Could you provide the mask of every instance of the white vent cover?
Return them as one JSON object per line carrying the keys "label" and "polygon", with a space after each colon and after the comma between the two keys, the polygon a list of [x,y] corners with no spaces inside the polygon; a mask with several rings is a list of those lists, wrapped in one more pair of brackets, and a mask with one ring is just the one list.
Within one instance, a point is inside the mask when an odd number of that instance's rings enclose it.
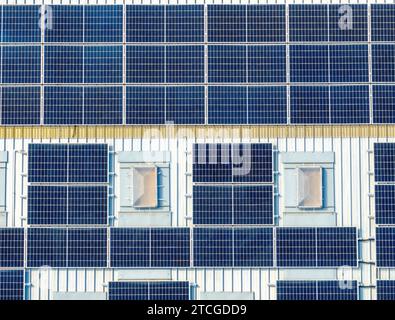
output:
{"label": "white vent cover", "polygon": [[298,200],[297,198],[298,207],[307,209],[310,208],[322,208],[322,167],[299,167],[297,170],[298,183],[297,184],[298,190],[297,194]]}
{"label": "white vent cover", "polygon": [[157,187],[157,168],[154,166],[142,166],[138,167],[133,167],[132,174],[133,186],[132,191],[132,195],[133,207],[140,208],[153,208],[157,207],[158,203],[157,194],[158,194]]}

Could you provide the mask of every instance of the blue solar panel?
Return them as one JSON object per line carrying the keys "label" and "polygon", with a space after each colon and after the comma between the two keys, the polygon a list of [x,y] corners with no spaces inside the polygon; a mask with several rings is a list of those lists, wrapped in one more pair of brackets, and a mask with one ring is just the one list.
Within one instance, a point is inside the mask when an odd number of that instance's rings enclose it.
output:
{"label": "blue solar panel", "polygon": [[285,42],[286,30],[286,22],[285,5],[247,5],[247,42]]}
{"label": "blue solar panel", "polygon": [[291,82],[329,82],[329,71],[328,45],[290,45],[290,72]]}
{"label": "blue solar panel", "polygon": [[151,267],[190,267],[190,228],[151,228],[151,245],[150,249],[151,253]]}
{"label": "blue solar panel", "polygon": [[29,144],[28,153],[28,182],[55,182],[59,183],[63,182],[67,182],[68,176],[67,165],[68,147],[66,144]]}
{"label": "blue solar panel", "polygon": [[2,46],[2,83],[8,84],[13,83],[17,83],[21,84],[28,83],[40,83],[40,77],[41,61],[40,54],[42,49],[38,46]]}
{"label": "blue solar panel", "polygon": [[84,42],[122,42],[123,8],[121,5],[96,5],[92,6],[84,6]]}
{"label": "blue solar panel", "polygon": [[13,267],[24,267],[24,228],[0,228],[0,267],[4,267],[8,268]]}
{"label": "blue solar panel", "polygon": [[247,33],[246,29],[247,27],[247,17],[246,19],[247,7],[244,5],[208,5],[208,38],[209,42],[245,42]]}
{"label": "blue solar panel", "polygon": [[164,42],[165,34],[165,6],[161,5],[126,5],[126,36],[127,42]]}
{"label": "blue solar panel", "polygon": [[208,124],[247,124],[248,120],[247,107],[247,88],[245,87],[210,86],[208,89]]}
{"label": "blue solar panel", "polygon": [[128,83],[165,83],[165,47],[161,46],[126,46],[126,77]]}
{"label": "blue solar panel", "polygon": [[317,228],[317,239],[316,243],[317,249],[316,248],[317,256],[317,267],[340,267],[344,266],[355,267],[357,266],[357,241],[356,228],[348,227],[339,228],[334,227],[330,228]]}
{"label": "blue solar panel", "polygon": [[66,186],[34,186],[28,185],[28,225],[42,225],[63,224],[67,224],[67,214],[68,194]]}
{"label": "blue solar panel", "polygon": [[204,5],[166,5],[166,42],[204,42]]}
{"label": "blue solar panel", "polygon": [[291,41],[306,42],[321,42],[328,41],[329,30],[328,23],[328,5],[299,5],[293,4],[289,6],[289,21],[290,39]]}
{"label": "blue solar panel", "polygon": [[6,125],[35,125],[40,124],[40,87],[24,87],[3,87],[1,90],[1,124]]}
{"label": "blue solar panel", "polygon": [[67,267],[67,229],[49,228],[28,228],[27,239],[27,267],[32,268],[38,268],[43,266],[56,268],[61,267]]}
{"label": "blue solar panel", "polygon": [[369,100],[369,87],[367,86],[330,86],[330,122],[334,124],[370,123]]}
{"label": "blue solar panel", "polygon": [[389,44],[372,44],[372,80],[375,82],[395,82],[395,45]]}
{"label": "blue solar panel", "polygon": [[393,280],[377,280],[377,300],[395,300],[395,281]]}
{"label": "blue solar panel", "polygon": [[395,185],[375,185],[375,212],[376,224],[395,224]]}
{"label": "blue solar panel", "polygon": [[0,270],[0,300],[24,300],[24,270]]}
{"label": "blue solar panel", "polygon": [[165,124],[165,87],[142,87],[126,87],[126,124]]}
{"label": "blue solar panel", "polygon": [[376,182],[390,182],[395,183],[395,143],[374,143],[374,176]]}
{"label": "blue solar panel", "polygon": [[31,42],[41,42],[41,30],[38,26],[40,19],[40,6],[32,5],[7,5],[2,7],[2,42],[22,42],[26,43]]}
{"label": "blue solar panel", "polygon": [[395,123],[395,108],[393,107],[395,104],[395,86],[387,85],[379,86],[374,84],[373,89],[373,123],[381,124],[390,123]]}
{"label": "blue solar panel", "polygon": [[84,87],[84,124],[122,124],[122,86],[117,87]]}
{"label": "blue solar panel", "polygon": [[235,228],[233,237],[234,247],[234,267],[273,267],[273,228]]}
{"label": "blue solar panel", "polygon": [[166,82],[171,83],[204,83],[204,46],[166,46]]}
{"label": "blue solar panel", "polygon": [[316,253],[317,248],[316,245],[316,228],[277,228],[276,231],[277,264],[278,267],[316,267],[317,256]]}
{"label": "blue solar panel", "polygon": [[248,124],[287,124],[287,95],[285,86],[279,87],[272,86],[258,87],[252,86],[248,88]]}
{"label": "blue solar panel", "polygon": [[178,86],[176,87],[166,87],[166,111],[165,116],[167,124],[173,123],[176,124],[205,124],[205,91],[203,86],[195,87],[182,87]]}
{"label": "blue solar panel", "polygon": [[69,159],[68,170],[69,174],[68,179],[69,182],[84,183],[90,182],[91,183],[106,183],[108,180],[108,144],[70,144],[68,147],[68,161]]}
{"label": "blue solar panel", "polygon": [[195,185],[193,188],[193,224],[233,224],[233,187],[230,185],[222,186],[208,185]]}
{"label": "blue solar panel", "polygon": [[368,45],[341,45],[337,46],[329,46],[330,58],[330,82],[343,82],[347,83],[352,82],[369,82],[368,61]]}
{"label": "blue solar panel", "polygon": [[346,281],[327,280],[323,281],[277,281],[277,300],[325,300],[329,301],[336,300],[358,300],[358,286],[357,281]]}
{"label": "blue solar panel", "polygon": [[391,4],[371,4],[371,34],[372,41],[387,41],[391,42],[395,41],[395,5]]}
{"label": "blue solar panel", "polygon": [[150,248],[150,229],[146,228],[110,228],[110,263],[111,267],[116,268],[141,267],[151,267]]}
{"label": "blue solar panel", "polygon": [[249,46],[247,50],[248,52],[248,83],[267,83],[286,82],[286,50],[285,46],[277,46]]}
{"label": "blue solar panel", "polygon": [[[83,11],[85,6],[73,5],[52,5],[47,7],[47,13],[46,11],[47,18],[51,18],[50,24],[46,26],[45,31],[45,42],[83,42],[83,29],[84,16]],[[38,19],[36,23],[38,23]]]}
{"label": "blue solar panel", "polygon": [[368,42],[368,9],[367,5],[351,4],[345,5],[329,5],[329,40],[334,42],[347,41],[353,41]]}
{"label": "blue solar panel", "polygon": [[150,282],[146,281],[132,281],[128,282],[109,282],[109,300],[178,300],[176,301],[185,300],[189,300],[189,291],[190,287],[189,282],[183,281],[154,281]]}
{"label": "blue solar panel", "polygon": [[77,124],[83,124],[83,92],[84,88],[80,87],[63,87],[58,86],[54,87],[46,86],[44,89],[44,124],[54,125]]}
{"label": "blue solar panel", "polygon": [[291,124],[324,124],[330,122],[329,105],[329,88],[322,86],[295,86],[291,87],[290,98]]}
{"label": "blue solar panel", "polygon": [[208,48],[208,74],[210,83],[245,83],[247,80],[247,47],[239,45],[210,45]]}
{"label": "blue solar panel", "polygon": [[107,266],[107,229],[103,228],[97,228],[93,229],[88,228],[84,229],[68,229],[67,236],[67,263],[68,267],[90,267],[103,268]]}
{"label": "blue solar panel", "polygon": [[377,227],[376,230],[376,263],[377,267],[395,267],[395,227]]}
{"label": "blue solar panel", "polygon": [[233,267],[233,230],[230,228],[193,228],[193,263],[194,267]]}
{"label": "blue solar panel", "polygon": [[44,51],[44,66],[45,64],[44,77],[45,83],[83,83],[83,53],[84,47],[80,46],[45,46]]}
{"label": "blue solar panel", "polygon": [[122,46],[84,46],[84,62],[83,66],[84,70],[84,83],[122,83],[122,54],[123,56]]}

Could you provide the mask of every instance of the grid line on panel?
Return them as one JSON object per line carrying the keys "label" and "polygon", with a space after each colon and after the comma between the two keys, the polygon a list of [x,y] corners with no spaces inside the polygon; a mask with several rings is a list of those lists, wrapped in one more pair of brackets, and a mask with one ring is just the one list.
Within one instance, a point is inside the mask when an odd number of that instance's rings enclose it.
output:
{"label": "grid line on panel", "polygon": [[24,300],[24,270],[0,270],[0,301],[9,300]]}
{"label": "grid line on panel", "polygon": [[377,280],[377,286],[376,284],[377,292],[377,300],[395,300],[395,281],[393,280]]}

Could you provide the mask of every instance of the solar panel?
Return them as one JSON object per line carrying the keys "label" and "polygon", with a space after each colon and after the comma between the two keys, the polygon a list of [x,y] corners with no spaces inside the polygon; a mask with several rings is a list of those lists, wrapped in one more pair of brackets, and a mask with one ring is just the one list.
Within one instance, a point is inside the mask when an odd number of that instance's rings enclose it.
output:
{"label": "solar panel", "polygon": [[[50,86],[44,86],[44,124],[53,125],[78,124],[83,124],[84,118],[84,103],[83,99],[84,95],[84,88],[80,87]],[[89,109],[89,100],[87,104]]]}
{"label": "solar panel", "polygon": [[340,45],[336,46],[329,46],[330,62],[330,82],[343,82],[347,83],[354,82],[369,82],[368,51],[368,45]]}
{"label": "solar panel", "polygon": [[204,46],[200,45],[196,46],[189,45],[189,46],[182,45],[180,46],[166,46],[166,82],[171,83],[204,83]]}
{"label": "solar panel", "polygon": [[68,267],[76,268],[77,267],[88,267],[103,268],[107,266],[107,228],[88,228],[84,229],[67,229],[67,255]]}
{"label": "solar panel", "polygon": [[53,84],[64,83],[83,83],[84,63],[83,55],[84,47],[80,46],[51,46],[47,45],[44,49],[44,79],[45,83]]}
{"label": "solar panel", "polygon": [[329,81],[329,55],[328,51],[329,49],[328,45],[290,45],[290,76],[291,82],[318,82],[320,83]]}
{"label": "solar panel", "polygon": [[83,119],[85,124],[122,124],[122,87],[84,87],[84,115]]}
{"label": "solar panel", "polygon": [[248,120],[247,110],[247,88],[238,86],[228,87],[230,86],[210,86],[208,89],[208,124],[247,124]]}
{"label": "solar panel", "polygon": [[151,228],[151,267],[190,267],[190,228]]}
{"label": "solar panel", "polygon": [[97,5],[93,6],[84,6],[84,42],[122,42],[122,36],[123,28],[122,24],[123,20],[123,7],[120,5]]}
{"label": "solar panel", "polygon": [[208,38],[209,42],[245,42],[247,33],[246,31],[247,25],[246,13],[247,11],[247,6],[243,5],[226,5],[223,4],[219,5],[208,5]]}
{"label": "solar panel", "polygon": [[286,26],[286,22],[285,5],[247,5],[247,42],[285,42]]}
{"label": "solar panel", "polygon": [[369,89],[368,85],[362,86],[330,86],[330,121],[334,124],[370,123]]}
{"label": "solar panel", "polygon": [[[45,28],[45,42],[51,43],[55,42],[59,43],[74,42],[83,42],[83,32],[84,15],[83,11],[85,6],[73,5],[51,5],[48,14],[52,15],[51,25]],[[37,26],[38,19],[34,22]]]}
{"label": "solar panel", "polygon": [[385,41],[391,42],[395,41],[395,5],[391,4],[371,4],[371,35],[372,41]]}
{"label": "solar panel", "polygon": [[126,75],[127,83],[165,83],[165,53],[164,46],[126,46]]}
{"label": "solar panel", "polygon": [[0,270],[0,300],[24,300],[24,270]]}
{"label": "solar panel", "polygon": [[245,83],[247,80],[247,50],[246,46],[236,45],[210,45],[208,48],[208,75],[210,83]]}
{"label": "solar panel", "polygon": [[395,143],[374,143],[374,172],[375,182],[382,182],[389,183],[387,182],[395,183]]}
{"label": "solar panel", "polygon": [[38,268],[46,266],[46,267],[61,268],[67,267],[67,230],[58,228],[27,228],[27,268]]}
{"label": "solar panel", "polygon": [[40,87],[24,87],[5,87],[1,88],[1,124],[6,125],[35,125],[40,124]]}
{"label": "solar panel", "polygon": [[260,87],[252,86],[247,88],[248,120],[249,124],[287,124],[287,95],[285,86],[278,87],[274,86],[268,86]]}
{"label": "solar panel", "polygon": [[[348,4],[346,5],[329,5],[329,41],[338,42],[347,42],[345,41],[354,42],[368,42],[368,5]],[[350,13],[352,16],[352,20],[348,19]],[[345,18],[345,21],[341,18]]]}
{"label": "solar panel", "polygon": [[377,280],[377,286],[376,284],[377,290],[377,300],[395,300],[395,281],[393,280]]}
{"label": "solar panel", "polygon": [[165,124],[165,87],[143,87],[139,86],[137,87],[126,87],[126,124]]}
{"label": "solar panel", "polygon": [[390,123],[395,123],[395,110],[393,107],[395,104],[395,86],[387,85],[379,86],[381,85],[373,85],[373,123],[381,124]]}
{"label": "solar panel", "polygon": [[4,267],[8,268],[13,267],[24,267],[24,228],[12,228],[0,228],[0,267]]}
{"label": "solar panel", "polygon": [[19,83],[17,84],[34,83],[40,83],[41,54],[41,50],[40,46],[2,46],[2,83],[6,84]]}
{"label": "solar panel", "polygon": [[176,87],[166,87],[166,109],[165,116],[167,124],[173,123],[176,124],[205,124],[205,91],[203,86],[195,87],[182,87],[178,86]]}
{"label": "solar panel", "polygon": [[249,46],[247,50],[248,52],[248,83],[267,83],[286,82],[286,50],[285,46],[274,45],[272,46]]}
{"label": "solar panel", "polygon": [[122,59],[123,51],[122,46],[85,46],[83,50],[84,54],[84,60],[83,64],[84,74],[84,83],[122,83]]}
{"label": "solar panel", "polygon": [[130,281],[126,282],[109,282],[109,300],[189,300],[189,282],[183,281]]}
{"label": "solar panel", "polygon": [[2,7],[2,42],[21,42],[25,43],[32,42],[41,42],[41,32],[37,25],[39,21],[40,17],[40,6],[32,5],[7,5]]}
{"label": "solar panel", "polygon": [[395,224],[395,185],[375,185],[375,214],[376,224]]}
{"label": "solar panel", "polygon": [[165,34],[165,6],[161,5],[126,5],[126,36],[127,42],[164,42]]}
{"label": "solar panel", "polygon": [[112,268],[143,267],[150,267],[151,263],[150,252],[150,229],[146,228],[110,228],[110,264]]}
{"label": "solar panel", "polygon": [[166,11],[166,42],[204,42],[204,5],[167,5],[165,9]]}
{"label": "solar panel", "polygon": [[358,300],[358,286],[357,281],[343,281],[339,280],[311,281],[296,280],[294,281],[277,281],[277,300]]}
{"label": "solar panel", "polygon": [[395,82],[395,45],[389,44],[372,44],[372,80],[375,82]]}
{"label": "solar panel", "polygon": [[321,124],[330,123],[329,98],[329,88],[322,86],[292,86],[290,93],[290,113],[291,117],[290,122],[293,124]]}
{"label": "solar panel", "polygon": [[291,4],[289,7],[289,19],[290,41],[301,42],[323,42],[328,41],[329,30],[328,21],[328,5],[313,5]]}
{"label": "solar panel", "polygon": [[395,267],[395,227],[376,227],[376,261],[377,267]]}

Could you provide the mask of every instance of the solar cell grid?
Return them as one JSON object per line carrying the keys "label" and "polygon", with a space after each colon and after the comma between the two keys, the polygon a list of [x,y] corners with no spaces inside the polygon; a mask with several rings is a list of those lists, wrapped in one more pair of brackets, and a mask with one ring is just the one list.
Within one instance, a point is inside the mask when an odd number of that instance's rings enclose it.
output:
{"label": "solar cell grid", "polygon": [[166,46],[166,82],[171,83],[204,83],[204,46]]}
{"label": "solar cell grid", "polygon": [[317,296],[317,290],[316,281],[277,281],[276,287],[277,289],[277,300],[316,300]]}
{"label": "solar cell grid", "polygon": [[185,281],[160,281],[156,282],[149,282],[149,300],[172,300],[176,301],[185,300],[189,300],[189,283]]}
{"label": "solar cell grid", "polygon": [[395,41],[395,5],[391,4],[371,4],[371,27],[372,41],[380,41],[391,42]]}
{"label": "solar cell grid", "polygon": [[285,46],[275,45],[277,46],[248,46],[247,50],[248,52],[248,83],[269,83],[286,82],[286,50]]}
{"label": "solar cell grid", "polygon": [[395,224],[395,185],[375,185],[375,212],[376,224]]}
{"label": "solar cell grid", "polygon": [[285,42],[286,22],[285,5],[275,4],[277,5],[247,5],[247,42]]}
{"label": "solar cell grid", "polygon": [[395,227],[376,227],[376,259],[377,267],[395,267]]}
{"label": "solar cell grid", "polygon": [[375,182],[382,182],[389,183],[387,182],[395,183],[395,143],[374,143],[374,172]]}
{"label": "solar cell grid", "polygon": [[395,86],[391,85],[373,85],[373,123],[382,124],[391,123],[395,123],[395,108],[393,107],[395,104]]}
{"label": "solar cell grid", "polygon": [[210,5],[208,8],[208,40],[211,42],[246,42],[247,10],[247,6],[243,5]]}
{"label": "solar cell grid", "polygon": [[393,280],[377,280],[377,300],[395,300],[395,281]]}
{"label": "solar cell grid", "polygon": [[372,80],[375,82],[395,82],[395,44],[372,44]]}
{"label": "solar cell grid", "polygon": [[354,300],[358,300],[358,286],[357,281],[345,281],[317,281],[317,300],[326,300],[332,301],[336,300],[341,301]]}
{"label": "solar cell grid", "polygon": [[109,300],[149,300],[149,282],[109,282],[108,294]]}
{"label": "solar cell grid", "polygon": [[0,270],[0,300],[24,300],[24,270]]}
{"label": "solar cell grid", "polygon": [[0,267],[4,267],[8,268],[13,267],[24,267],[24,228],[8,228],[0,228]]}
{"label": "solar cell grid", "polygon": [[245,83],[247,80],[247,47],[239,45],[210,45],[208,48],[208,75],[210,83]]}

